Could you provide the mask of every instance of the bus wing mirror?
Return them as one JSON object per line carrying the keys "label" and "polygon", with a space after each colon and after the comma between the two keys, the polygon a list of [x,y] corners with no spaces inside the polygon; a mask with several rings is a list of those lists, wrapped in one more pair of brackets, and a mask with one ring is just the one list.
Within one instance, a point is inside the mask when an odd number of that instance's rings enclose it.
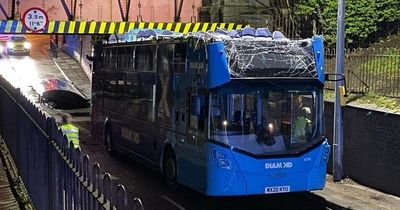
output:
{"label": "bus wing mirror", "polygon": [[201,108],[201,97],[198,95],[194,95],[193,97],[192,95],[192,99],[191,114],[193,116],[200,116]]}

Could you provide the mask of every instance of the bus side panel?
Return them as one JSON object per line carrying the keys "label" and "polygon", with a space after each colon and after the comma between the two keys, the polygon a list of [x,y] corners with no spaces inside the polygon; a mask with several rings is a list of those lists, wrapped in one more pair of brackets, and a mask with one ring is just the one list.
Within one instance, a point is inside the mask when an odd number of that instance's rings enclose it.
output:
{"label": "bus side panel", "polygon": [[207,142],[205,146],[206,150],[206,156],[207,160],[206,167],[206,185],[205,194],[211,196],[223,196],[242,195],[246,195],[246,181],[244,178],[242,173],[235,162],[232,154],[230,150],[226,148]]}
{"label": "bus side panel", "polygon": [[102,133],[103,131],[102,124],[104,121],[104,119],[102,119],[102,98],[100,86],[100,80],[98,75],[93,74],[92,81],[92,86],[91,107],[91,111],[90,132],[92,140],[97,141],[104,138],[103,137]]}

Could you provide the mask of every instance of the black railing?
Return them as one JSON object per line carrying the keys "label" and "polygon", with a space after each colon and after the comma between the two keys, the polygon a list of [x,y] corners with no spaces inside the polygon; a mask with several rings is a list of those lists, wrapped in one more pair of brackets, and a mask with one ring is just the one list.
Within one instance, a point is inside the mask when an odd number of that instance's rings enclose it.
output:
{"label": "black railing", "polygon": [[[400,98],[400,49],[378,49],[376,50],[347,50],[345,54],[345,72],[348,91],[355,93],[374,93],[380,95]],[[335,69],[336,54],[334,50],[327,50],[325,53],[325,69],[327,73],[334,73]],[[329,84],[325,85],[327,89],[334,89],[334,84]]]}
{"label": "black railing", "polygon": [[73,149],[73,145],[68,145],[67,140],[56,124],[55,119],[44,114],[18,90],[15,89],[6,81],[0,76],[0,132],[4,139],[17,166],[24,183],[34,204],[36,209],[47,210],[59,209],[74,210],[111,209],[131,209],[142,210],[143,206],[137,197],[129,201],[125,189],[122,185],[114,186],[110,174],[103,173],[99,164],[90,165],[88,155],[81,154],[80,149]]}

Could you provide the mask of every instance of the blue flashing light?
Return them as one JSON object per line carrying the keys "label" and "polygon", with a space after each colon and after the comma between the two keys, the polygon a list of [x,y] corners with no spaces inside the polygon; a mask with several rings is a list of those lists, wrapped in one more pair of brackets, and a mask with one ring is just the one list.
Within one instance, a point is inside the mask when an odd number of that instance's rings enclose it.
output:
{"label": "blue flashing light", "polygon": [[257,28],[255,34],[256,37],[263,37],[267,38],[268,37],[272,37],[272,35],[269,29],[267,28]]}
{"label": "blue flashing light", "polygon": [[240,37],[240,33],[238,31],[234,30],[233,30],[229,32],[228,35],[229,36],[232,38],[239,38]]}
{"label": "blue flashing light", "polygon": [[286,38],[283,34],[282,32],[278,31],[274,31],[272,35],[272,38],[277,40],[282,39],[286,39]]}
{"label": "blue flashing light", "polygon": [[164,30],[160,33],[163,35],[173,35],[174,33],[172,31],[166,30]]}
{"label": "blue flashing light", "polygon": [[155,36],[157,35],[156,32],[150,29],[146,30],[139,31],[137,34],[137,37],[142,38],[147,38],[151,36]]}
{"label": "blue flashing light", "polygon": [[257,31],[253,28],[244,28],[242,31],[241,35],[242,37],[245,36],[250,36],[254,37],[256,32]]}

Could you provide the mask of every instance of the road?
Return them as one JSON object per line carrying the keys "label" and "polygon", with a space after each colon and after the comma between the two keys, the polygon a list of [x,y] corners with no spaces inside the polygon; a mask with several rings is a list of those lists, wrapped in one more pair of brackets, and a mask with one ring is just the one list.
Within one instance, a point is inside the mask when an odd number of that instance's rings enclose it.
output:
{"label": "road", "polygon": [[5,55],[0,61],[0,66],[2,67],[0,70],[0,74],[13,84],[12,85],[21,89],[25,93],[29,93],[32,89],[32,88],[39,92],[42,91],[41,82],[44,79],[50,78],[57,79],[64,79],[63,75],[58,68],[53,62],[50,57],[48,52],[49,42],[49,36],[45,35],[31,35],[26,37],[32,43],[31,51],[30,55]]}
{"label": "road", "polygon": [[[229,197],[207,197],[193,190],[183,187],[177,191],[170,190],[163,182],[161,175],[145,167],[122,156],[111,156],[105,150],[103,145],[99,144],[88,144],[89,132],[89,120],[88,109],[82,113],[77,114],[76,110],[54,110],[48,107],[43,107],[49,114],[54,115],[60,112],[69,112],[74,114],[76,123],[81,129],[81,135],[82,149],[83,153],[88,154],[92,163],[100,163],[103,172],[107,172],[111,173],[115,184],[121,183],[125,186],[130,197],[140,197],[146,210],[154,209],[171,210],[228,210],[289,209],[328,209],[332,208],[323,198],[311,193],[301,193],[261,196]],[[27,38],[32,42],[31,56],[10,56],[0,59],[1,68],[0,73],[16,87],[20,88],[25,93],[35,100],[36,95],[32,88],[40,92],[40,80],[48,78],[57,78],[62,79],[64,76],[48,55],[48,44],[49,36],[31,36]]]}

